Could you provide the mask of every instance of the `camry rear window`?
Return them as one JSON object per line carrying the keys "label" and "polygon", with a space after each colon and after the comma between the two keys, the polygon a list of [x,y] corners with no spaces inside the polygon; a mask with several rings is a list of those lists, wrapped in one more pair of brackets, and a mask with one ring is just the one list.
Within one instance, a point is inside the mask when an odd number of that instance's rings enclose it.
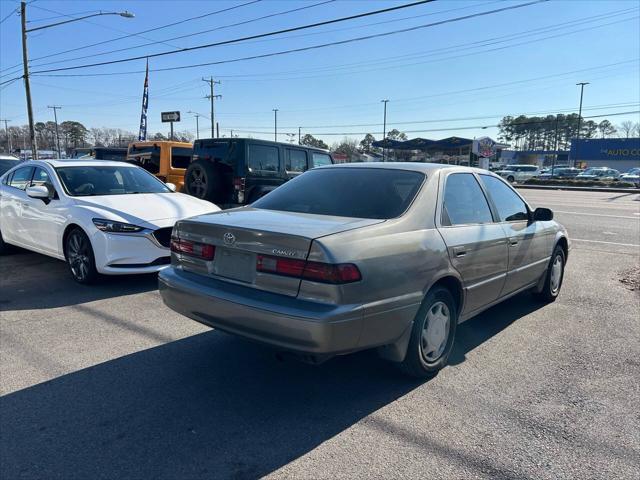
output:
{"label": "camry rear window", "polygon": [[286,183],[252,205],[253,207],[263,209],[336,216],[377,219],[386,219],[398,217],[408,208],[420,188],[425,177],[422,173],[403,170],[375,168],[328,168],[309,171]]}

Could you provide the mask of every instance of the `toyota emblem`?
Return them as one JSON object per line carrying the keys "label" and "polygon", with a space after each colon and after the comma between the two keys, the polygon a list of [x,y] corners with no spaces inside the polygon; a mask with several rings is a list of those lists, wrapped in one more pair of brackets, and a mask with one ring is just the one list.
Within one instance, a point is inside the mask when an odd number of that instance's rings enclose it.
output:
{"label": "toyota emblem", "polygon": [[225,244],[228,245],[232,245],[235,243],[236,239],[235,235],[229,232],[228,232],[224,234],[223,239]]}

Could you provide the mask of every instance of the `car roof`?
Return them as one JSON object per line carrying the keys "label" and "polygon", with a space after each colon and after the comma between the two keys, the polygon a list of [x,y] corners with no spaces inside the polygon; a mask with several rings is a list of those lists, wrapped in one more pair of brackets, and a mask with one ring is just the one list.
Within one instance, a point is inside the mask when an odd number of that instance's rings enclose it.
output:
{"label": "car roof", "polygon": [[329,165],[314,168],[314,169],[341,168],[365,168],[386,169],[403,170],[421,172],[427,174],[442,170],[464,172],[471,172],[495,175],[488,170],[477,168],[444,164],[421,162],[364,162],[360,163],[345,163]]}
{"label": "car roof", "polygon": [[46,160],[33,160],[22,163],[25,165],[38,165],[47,164],[55,168],[59,167],[80,166],[115,166],[136,168],[136,166],[132,164],[121,161],[100,160],[90,159],[50,159]]}

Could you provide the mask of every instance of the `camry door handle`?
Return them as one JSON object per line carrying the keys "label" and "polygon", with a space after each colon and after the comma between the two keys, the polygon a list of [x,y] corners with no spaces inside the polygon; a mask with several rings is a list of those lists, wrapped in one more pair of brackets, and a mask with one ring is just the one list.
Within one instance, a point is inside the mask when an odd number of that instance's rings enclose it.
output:
{"label": "camry door handle", "polygon": [[453,247],[453,252],[456,257],[462,257],[466,255],[466,247],[463,246]]}
{"label": "camry door handle", "polygon": [[518,245],[519,242],[517,238],[512,238],[508,240],[510,241],[509,242],[510,246],[514,246]]}

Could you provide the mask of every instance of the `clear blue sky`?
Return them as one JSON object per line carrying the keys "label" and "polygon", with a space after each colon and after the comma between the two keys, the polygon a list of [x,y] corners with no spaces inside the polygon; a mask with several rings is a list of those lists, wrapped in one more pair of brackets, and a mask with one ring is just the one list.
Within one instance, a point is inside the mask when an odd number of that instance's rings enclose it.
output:
{"label": "clear blue sky", "polygon": [[[181,110],[183,119],[176,129],[195,131],[195,120],[185,112],[191,110],[209,115],[208,86],[200,78],[211,75],[223,82],[216,89],[223,97],[216,105],[221,134],[255,132],[252,137],[273,138],[273,108],[278,108],[279,132],[313,133],[331,144],[347,133],[358,139],[367,131],[382,137],[382,98],[389,98],[387,126],[408,132],[408,137],[442,138],[453,135],[468,137],[497,134],[496,128],[462,128],[496,124],[501,116],[576,110],[579,98],[578,81],[592,82],[585,89],[583,116],[638,110],[640,98],[640,41],[639,0],[562,1],[549,2],[374,39],[268,58],[150,74],[149,133],[168,130],[160,121],[160,111]],[[292,13],[176,40],[169,39],[323,1],[263,1],[171,27],[120,40],[43,59],[37,58],[227,8],[251,1],[62,1],[34,0],[27,7],[30,28],[61,20],[56,12],[74,15],[94,11],[132,11],[135,19],[106,16],[30,33],[29,44],[32,71],[77,65],[153,53],[276,30],[402,4],[410,1],[336,1]],[[375,16],[279,36],[151,59],[150,69],[225,60],[320,44],[426,24],[524,3],[508,1],[440,1]],[[53,120],[50,104],[62,105],[58,121],[78,120],[88,127],[113,127],[137,132],[144,73],[123,75],[76,77],[32,76],[32,86],[36,121]],[[10,15],[0,26],[0,67],[4,81],[22,73],[19,68],[5,70],[21,63],[20,18],[9,13],[20,5],[16,0],[1,0],[0,20]],[[0,88],[0,118],[11,119],[10,125],[26,124],[26,111],[22,81]],[[144,71],[144,59],[128,63],[60,72],[68,74]],[[639,114],[609,117],[614,124],[629,119],[640,122]],[[200,119],[201,136],[207,136],[209,120]],[[132,48],[155,40],[167,43]],[[85,58],[37,67],[45,63],[77,58]],[[117,49],[127,50],[100,56],[96,54]],[[377,124],[373,126],[344,126],[356,124]]]}

